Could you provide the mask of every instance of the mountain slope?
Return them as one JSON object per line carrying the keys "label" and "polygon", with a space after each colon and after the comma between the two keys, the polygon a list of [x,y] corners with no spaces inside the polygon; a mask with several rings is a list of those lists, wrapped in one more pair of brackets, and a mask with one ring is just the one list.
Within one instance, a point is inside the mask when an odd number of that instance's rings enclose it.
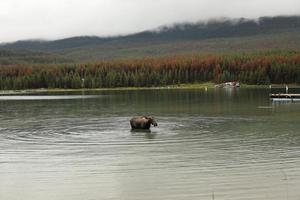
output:
{"label": "mountain slope", "polygon": [[49,53],[43,52],[38,52],[26,50],[0,50],[0,65],[22,64],[36,64],[34,63],[41,64],[62,63],[74,62],[73,61],[73,60],[65,58],[64,57]]}
{"label": "mountain slope", "polygon": [[73,60],[77,62],[93,61],[103,59],[107,59],[124,58],[140,56],[151,56],[175,54],[196,53],[218,53],[242,51],[270,50],[277,49],[281,49],[300,50],[300,16],[290,16],[288,17],[263,17],[256,21],[244,19],[231,20],[227,19],[211,21],[204,23],[201,22],[192,24],[190,23],[177,24],[170,27],[162,27],[157,30],[143,32],[126,36],[104,38],[87,36],[83,37],[76,37],[52,41],[20,41],[13,43],[1,45],[0,49],[13,51],[18,50],[24,50],[44,52],[62,56],[69,60]]}

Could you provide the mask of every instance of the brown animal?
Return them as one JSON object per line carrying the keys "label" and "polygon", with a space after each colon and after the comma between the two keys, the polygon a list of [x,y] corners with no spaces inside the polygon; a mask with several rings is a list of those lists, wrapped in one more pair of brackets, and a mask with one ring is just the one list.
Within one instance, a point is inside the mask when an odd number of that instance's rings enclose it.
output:
{"label": "brown animal", "polygon": [[136,116],[138,117],[133,117],[130,121],[130,122],[132,129],[150,129],[151,123],[153,126],[157,126],[157,122],[155,121],[153,117],[149,116]]}

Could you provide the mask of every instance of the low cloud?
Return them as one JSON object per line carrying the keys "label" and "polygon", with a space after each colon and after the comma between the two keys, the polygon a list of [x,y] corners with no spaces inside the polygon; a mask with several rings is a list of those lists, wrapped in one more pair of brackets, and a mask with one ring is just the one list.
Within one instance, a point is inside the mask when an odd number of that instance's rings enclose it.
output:
{"label": "low cloud", "polygon": [[250,1],[234,0],[133,0],[30,0],[0,0],[0,42],[6,42],[24,39],[32,39],[36,38],[45,39],[55,39],[74,36],[87,35],[108,36],[132,33],[155,28],[163,25],[181,22],[189,22],[204,21],[213,18],[219,18],[223,17],[232,18],[257,18],[261,16],[292,15],[300,14],[300,0],[254,0]]}

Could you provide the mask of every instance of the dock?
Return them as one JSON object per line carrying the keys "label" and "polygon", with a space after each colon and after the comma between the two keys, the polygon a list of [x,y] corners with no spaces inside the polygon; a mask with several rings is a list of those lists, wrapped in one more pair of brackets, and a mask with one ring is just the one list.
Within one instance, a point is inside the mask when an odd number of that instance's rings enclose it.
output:
{"label": "dock", "polygon": [[276,94],[270,94],[270,99],[273,101],[300,101],[300,94],[295,94],[283,93],[280,93]]}

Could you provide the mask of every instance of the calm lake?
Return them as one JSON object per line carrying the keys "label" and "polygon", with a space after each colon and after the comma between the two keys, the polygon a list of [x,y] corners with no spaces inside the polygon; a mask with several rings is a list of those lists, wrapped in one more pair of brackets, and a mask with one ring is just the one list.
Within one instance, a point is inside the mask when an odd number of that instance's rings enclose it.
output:
{"label": "calm lake", "polygon": [[[101,199],[124,200],[197,200],[201,199],[230,200],[240,199],[267,200],[300,200],[300,103],[272,103],[268,97],[270,90],[266,89],[209,89],[206,93],[203,89],[193,90],[155,90],[133,91],[116,91],[64,93],[46,93],[18,96],[0,96],[0,200],[97,200]],[[159,127],[152,127],[150,132],[132,132],[129,123],[130,118],[136,115],[153,115],[156,119]]]}

